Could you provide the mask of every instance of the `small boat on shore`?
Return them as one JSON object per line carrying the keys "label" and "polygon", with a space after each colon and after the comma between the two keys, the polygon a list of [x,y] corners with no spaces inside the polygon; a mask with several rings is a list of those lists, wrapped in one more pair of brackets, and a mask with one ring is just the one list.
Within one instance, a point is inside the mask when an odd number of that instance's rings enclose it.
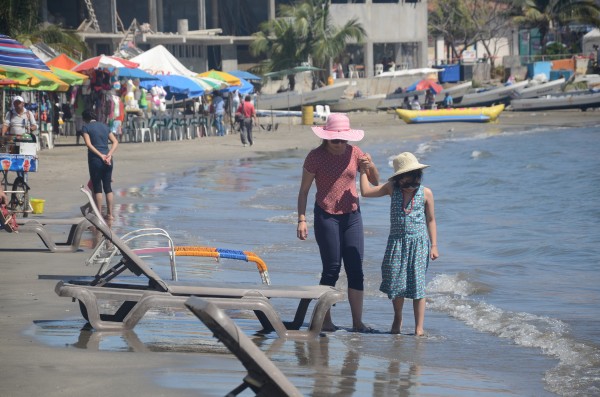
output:
{"label": "small boat on shore", "polygon": [[380,102],[387,97],[385,94],[377,94],[379,95],[374,95],[354,98],[350,99],[343,98],[336,102],[331,104],[330,107],[331,111],[338,112],[348,112],[361,110],[368,111],[376,111]]}
{"label": "small boat on shore", "polygon": [[324,104],[328,104],[336,102],[340,99],[349,85],[349,81],[337,84],[327,86],[306,92],[302,92],[290,91],[266,95],[258,95],[256,104],[257,108],[266,110],[281,109],[291,109],[298,108],[304,105]]}
{"label": "small boat on shore", "polygon": [[565,83],[565,78],[561,78],[559,79],[542,83],[535,83],[532,79],[530,82],[525,88],[518,90],[514,92],[514,99],[523,99],[539,97],[543,96],[557,93],[561,92]]}
{"label": "small boat on shore", "polygon": [[513,99],[510,104],[510,109],[514,111],[556,110],[569,109],[580,109],[585,112],[587,109],[600,107],[600,91],[593,91],[586,90],[582,91],[571,91],[560,94],[548,95],[543,97],[523,99]]}
{"label": "small boat on shore", "polygon": [[488,122],[496,120],[506,106],[502,104],[490,107],[462,108],[436,109],[434,110],[414,110],[396,109],[396,113],[408,124],[415,123],[451,122]]}
{"label": "small boat on shore", "polygon": [[445,93],[449,93],[452,98],[454,102],[461,100],[463,96],[467,94],[472,87],[472,81],[468,81],[468,82],[457,84],[449,88],[444,88],[440,93],[436,94],[435,99],[435,103],[442,103],[445,97]]}
{"label": "small boat on shore", "polygon": [[380,109],[393,109],[402,108],[404,104],[404,100],[407,96],[410,102],[416,94],[420,103],[423,104],[425,101],[426,90],[418,90],[420,91],[405,92],[399,93],[389,94],[378,103],[377,108]]}
{"label": "small boat on shore", "polygon": [[507,104],[509,103],[514,92],[524,88],[529,84],[529,81],[521,81],[509,85],[471,93],[465,94],[460,101],[455,100],[453,104],[463,107],[482,107],[500,104]]}

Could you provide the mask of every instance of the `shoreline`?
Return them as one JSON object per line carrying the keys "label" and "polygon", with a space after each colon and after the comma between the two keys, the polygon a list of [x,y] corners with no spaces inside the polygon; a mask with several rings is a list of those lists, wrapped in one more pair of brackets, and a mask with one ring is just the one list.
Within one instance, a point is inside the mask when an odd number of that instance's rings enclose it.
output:
{"label": "shoreline", "polygon": [[[199,391],[162,387],[152,379],[158,370],[183,370],[198,367],[196,354],[137,352],[133,354],[110,351],[97,352],[92,349],[57,348],[43,344],[28,332],[36,321],[57,320],[78,315],[71,301],[57,297],[53,290],[58,275],[90,274],[96,270],[81,266],[89,254],[89,249],[74,253],[52,253],[33,249],[43,247],[37,235],[28,233],[14,234],[3,233],[0,239],[3,275],[0,280],[1,332],[3,341],[0,350],[3,360],[0,377],[4,396],[29,396],[39,394],[42,389],[47,396],[83,395],[120,396],[125,389],[129,393],[148,393],[152,395],[186,396],[197,395]],[[237,135],[174,142],[122,144],[115,155],[115,189],[121,189],[150,183],[159,176],[176,175],[203,165],[241,158],[255,158],[271,153],[290,150],[305,153],[320,143],[308,126],[281,123],[275,132],[257,131],[255,146],[243,148]],[[352,128],[365,129],[365,138],[359,145],[382,143],[394,139],[402,141],[415,141],[446,138],[449,134],[456,137],[501,133],[539,128],[581,127],[600,124],[599,112],[560,111],[556,112],[503,112],[497,124],[452,123],[407,125],[391,113],[366,113],[350,114]],[[31,197],[46,199],[44,218],[79,216],[77,209],[85,201],[78,187],[88,181],[86,146],[74,146],[75,137],[60,137],[56,149],[40,151],[40,171],[30,174]],[[210,356],[219,368],[244,369],[233,356]],[[242,373],[222,377],[232,382],[230,389],[241,381]],[[380,170],[384,179],[386,171]]]}

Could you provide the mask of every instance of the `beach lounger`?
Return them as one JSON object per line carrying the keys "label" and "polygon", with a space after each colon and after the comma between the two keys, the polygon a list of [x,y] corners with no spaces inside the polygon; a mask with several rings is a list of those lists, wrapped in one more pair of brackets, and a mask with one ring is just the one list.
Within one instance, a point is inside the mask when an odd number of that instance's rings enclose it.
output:
{"label": "beach lounger", "polygon": [[223,343],[240,361],[248,371],[241,384],[226,395],[235,397],[249,387],[257,396],[280,397],[288,397],[303,396],[298,390],[275,365],[239,328],[225,313],[212,303],[202,298],[192,297],[187,300],[185,304],[213,333],[215,337]]}
{"label": "beach lounger", "polygon": [[[97,275],[90,281],[79,279],[66,282],[61,280],[55,288],[55,292],[60,296],[79,301],[82,313],[94,328],[101,330],[132,329],[148,310],[163,307],[183,307],[185,300],[192,296],[203,297],[224,309],[253,310],[265,332],[276,331],[279,337],[301,339],[315,338],[320,334],[325,314],[332,305],[344,298],[344,294],[335,288],[324,286],[280,286],[246,283],[224,283],[218,284],[209,280],[194,282],[166,281],[157,274],[101,220],[96,216],[89,203],[81,208],[87,220],[109,241],[120,251],[121,257],[120,261],[103,273]],[[269,300],[273,298],[297,299],[299,303],[293,321],[283,322]],[[101,313],[100,301],[119,301],[119,307],[114,313]],[[313,301],[315,302],[310,322],[305,330],[299,330],[303,325],[309,306]],[[139,277],[129,282],[117,278],[127,270]]]}
{"label": "beach lounger", "polygon": [[[142,228],[124,234],[120,238],[129,246],[132,241],[147,238],[164,240],[165,246],[138,248],[132,250],[139,256],[161,253],[168,253],[171,270],[171,280],[178,280],[176,261],[176,256],[190,256],[212,258],[218,261],[223,258],[255,263],[263,284],[271,284],[267,266],[259,256],[252,252],[221,248],[197,246],[176,246],[166,230],[159,228]],[[119,250],[106,239],[101,239],[85,263],[88,266],[98,266],[98,274],[105,272],[109,267],[115,257],[119,254]],[[95,203],[90,190],[83,185],[80,190],[86,195],[88,202],[86,211],[92,211],[104,223],[102,216]]]}
{"label": "beach lounger", "polygon": [[[83,217],[65,219],[37,218],[18,219],[18,232],[36,233],[50,252],[74,252],[78,251],[80,244],[82,235],[85,230],[92,226],[87,219]],[[46,226],[70,226],[69,233],[66,242],[56,242]]]}

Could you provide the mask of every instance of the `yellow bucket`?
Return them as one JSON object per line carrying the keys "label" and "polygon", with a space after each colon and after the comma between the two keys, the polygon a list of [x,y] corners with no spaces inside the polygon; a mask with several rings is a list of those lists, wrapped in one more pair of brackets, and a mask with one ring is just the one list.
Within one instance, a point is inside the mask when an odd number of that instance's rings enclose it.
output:
{"label": "yellow bucket", "polygon": [[313,106],[302,106],[302,124],[305,125],[313,125],[314,121],[314,110]]}
{"label": "yellow bucket", "polygon": [[45,201],[44,199],[31,199],[30,202],[33,209],[33,213],[36,214],[43,214]]}

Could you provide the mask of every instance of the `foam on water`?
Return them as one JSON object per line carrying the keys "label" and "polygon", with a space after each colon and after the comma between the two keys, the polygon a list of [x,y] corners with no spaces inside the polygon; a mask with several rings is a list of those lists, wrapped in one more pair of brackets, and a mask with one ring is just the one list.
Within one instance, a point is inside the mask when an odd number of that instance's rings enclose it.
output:
{"label": "foam on water", "polygon": [[[471,298],[478,290],[476,286],[457,275],[443,275],[436,276],[427,286],[429,292],[428,305],[429,309],[445,313],[462,321],[472,328],[503,338],[509,339],[519,346],[540,349],[544,354],[559,359],[559,365],[546,373],[545,378],[550,390],[560,395],[568,396],[583,395],[594,395],[598,393],[598,379],[600,375],[600,351],[597,346],[574,340],[570,334],[569,326],[558,319],[521,312],[514,312],[503,310],[482,300]],[[576,380],[577,388],[572,386]]]}

